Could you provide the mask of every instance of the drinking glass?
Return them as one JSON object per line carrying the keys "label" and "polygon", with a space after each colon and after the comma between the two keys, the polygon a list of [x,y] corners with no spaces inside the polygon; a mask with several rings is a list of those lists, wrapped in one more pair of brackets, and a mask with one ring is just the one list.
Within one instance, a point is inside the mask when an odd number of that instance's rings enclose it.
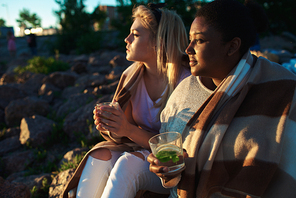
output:
{"label": "drinking glass", "polygon": [[[114,109],[119,109],[119,103],[117,102],[100,102],[102,103],[98,103],[95,105],[95,109],[96,107],[97,109],[102,106],[108,106],[116,108]],[[103,133],[111,135],[109,131],[107,130],[101,130],[102,133],[103,131]],[[112,134],[112,137],[114,138],[118,138],[120,137],[115,134]],[[100,116],[104,118],[105,119],[109,119],[103,116]],[[110,113],[106,111],[105,113]]]}
{"label": "drinking glass", "polygon": [[165,132],[154,136],[149,139],[149,143],[151,150],[153,154],[160,162],[159,166],[167,166],[169,171],[167,172],[170,173],[176,172],[182,169],[185,165],[184,159],[183,157],[182,138],[181,134],[177,132]]}

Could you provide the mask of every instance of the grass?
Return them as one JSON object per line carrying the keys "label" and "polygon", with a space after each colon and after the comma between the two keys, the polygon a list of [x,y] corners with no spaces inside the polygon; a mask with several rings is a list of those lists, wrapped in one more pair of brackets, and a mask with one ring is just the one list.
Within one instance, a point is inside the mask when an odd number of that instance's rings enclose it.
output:
{"label": "grass", "polygon": [[19,66],[14,69],[14,72],[18,74],[21,74],[27,71],[29,72],[36,73],[49,74],[56,71],[65,71],[69,69],[69,64],[61,61],[56,60],[52,57],[47,58],[39,56],[35,56],[34,58],[28,60],[28,65],[24,67]]}
{"label": "grass", "polygon": [[76,168],[77,168],[80,162],[83,158],[86,153],[87,152],[82,152],[81,154],[77,155],[75,155],[74,159],[72,161],[64,162],[62,163],[60,169],[59,167],[58,172],[61,172],[69,169]]}

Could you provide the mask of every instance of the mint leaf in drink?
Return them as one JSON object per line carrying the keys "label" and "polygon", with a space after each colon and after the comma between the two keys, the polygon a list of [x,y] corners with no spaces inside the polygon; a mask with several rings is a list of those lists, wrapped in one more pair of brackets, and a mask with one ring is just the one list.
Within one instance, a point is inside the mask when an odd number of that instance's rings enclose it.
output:
{"label": "mint leaf in drink", "polygon": [[156,155],[156,157],[160,162],[164,163],[165,162],[169,162],[167,161],[171,160],[175,163],[179,161],[179,157],[177,155],[176,151],[159,151]]}
{"label": "mint leaf in drink", "polygon": [[179,161],[179,157],[177,155],[173,155],[172,157],[172,161],[175,163]]}

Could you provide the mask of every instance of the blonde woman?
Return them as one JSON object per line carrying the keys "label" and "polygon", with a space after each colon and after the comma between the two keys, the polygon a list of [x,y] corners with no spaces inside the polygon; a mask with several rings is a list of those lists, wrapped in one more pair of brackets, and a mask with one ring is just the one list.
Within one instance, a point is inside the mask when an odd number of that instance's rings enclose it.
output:
{"label": "blonde woman", "polygon": [[[175,12],[160,8],[163,4],[149,4],[148,7],[141,5],[133,9],[133,17],[134,21],[130,29],[130,34],[125,38],[126,46],[126,59],[135,62],[123,72],[113,100],[118,102],[120,106],[119,110],[103,106],[94,110],[94,121],[98,129],[105,139],[110,141],[101,142],[88,152],[65,190],[64,197],[69,190],[76,187],[78,182],[76,197],[135,197],[137,191],[142,189],[164,194],[168,194],[169,190],[162,187],[160,180],[157,176],[149,171],[149,164],[145,158],[150,154],[148,141],[151,137],[159,132],[160,126],[159,116],[173,90],[174,90],[181,80],[190,75],[188,59],[184,52],[188,43],[185,27],[181,19]],[[109,133],[102,133],[107,130]]]}

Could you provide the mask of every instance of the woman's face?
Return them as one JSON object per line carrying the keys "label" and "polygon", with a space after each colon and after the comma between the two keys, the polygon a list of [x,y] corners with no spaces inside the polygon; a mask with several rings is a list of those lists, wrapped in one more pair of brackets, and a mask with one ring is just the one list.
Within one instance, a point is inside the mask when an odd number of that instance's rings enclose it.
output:
{"label": "woman's face", "polygon": [[220,32],[216,31],[213,27],[208,25],[205,20],[201,17],[196,17],[191,26],[189,35],[190,43],[185,52],[189,55],[190,62],[191,72],[194,76],[202,76],[221,80],[229,73],[229,69],[227,69],[226,58],[228,49],[228,45],[222,41],[222,36]]}
{"label": "woman's face", "polygon": [[150,33],[151,35],[150,30],[146,29],[141,23],[141,20],[138,18],[136,18],[132,25],[130,29],[130,33],[125,39],[126,44],[127,42],[126,49],[127,56],[126,54],[126,59],[130,61],[138,61],[146,63],[148,63],[152,61],[156,61],[156,56],[155,45],[151,41]]}

